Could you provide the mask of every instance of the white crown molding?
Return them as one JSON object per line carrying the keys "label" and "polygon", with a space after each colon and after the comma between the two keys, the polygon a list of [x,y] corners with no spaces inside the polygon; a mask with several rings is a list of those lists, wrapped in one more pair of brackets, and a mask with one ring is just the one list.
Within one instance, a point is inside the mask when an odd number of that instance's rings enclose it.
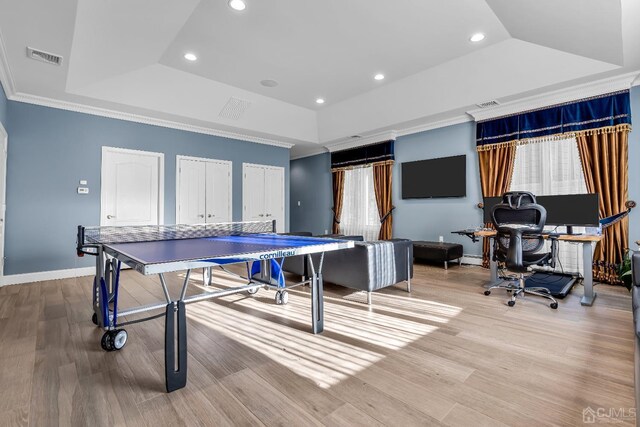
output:
{"label": "white crown molding", "polygon": [[403,136],[414,134],[426,131],[455,125],[468,122],[473,121],[472,117],[466,114],[456,116],[449,118],[441,120],[430,122],[423,124],[415,126],[400,129],[395,132],[398,137]]}
{"label": "white crown molding", "polygon": [[32,95],[21,93],[14,93],[9,99],[13,101],[21,102],[54,108],[99,116],[168,128],[209,135],[280,147],[285,148],[291,148],[294,144],[279,141],[266,138],[252,136],[238,133],[219,130],[211,128],[193,125],[161,119],[135,114],[127,113],[75,103],[63,101]]}
{"label": "white crown molding", "polygon": [[296,160],[321,154],[326,153],[328,152],[326,148],[323,146],[319,146],[321,147],[312,147],[311,150],[305,152],[300,154],[290,156],[290,160]]}
{"label": "white crown molding", "polygon": [[640,74],[640,70],[617,76],[549,92],[525,98],[510,102],[491,108],[470,110],[466,113],[470,115],[477,121],[481,121],[541,108],[604,94],[614,92],[631,88],[632,84]]}
{"label": "white crown molding", "polygon": [[396,140],[397,135],[395,131],[387,131],[381,133],[359,138],[352,138],[345,140],[327,144],[324,146],[331,152],[340,151],[385,141]]}
{"label": "white crown molding", "polygon": [[2,33],[0,31],[0,82],[4,89],[5,95],[9,98],[14,95],[15,91],[15,86],[7,59],[7,55],[3,39]]}
{"label": "white crown molding", "polygon": [[0,286],[12,285],[36,282],[88,276],[95,275],[95,267],[86,267],[84,268],[80,268],[61,270],[38,272],[22,274],[8,275],[0,278]]}

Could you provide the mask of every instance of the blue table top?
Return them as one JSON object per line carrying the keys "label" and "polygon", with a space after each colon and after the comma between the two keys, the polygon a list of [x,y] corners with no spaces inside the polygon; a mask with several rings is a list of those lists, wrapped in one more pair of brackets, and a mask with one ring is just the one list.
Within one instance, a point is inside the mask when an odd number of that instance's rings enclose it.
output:
{"label": "blue table top", "polygon": [[213,259],[258,252],[284,251],[308,246],[321,245],[343,241],[333,239],[269,234],[258,234],[245,236],[227,236],[191,239],[153,241],[147,242],[112,244],[106,245],[113,250],[138,261],[143,264],[156,264],[203,259]]}

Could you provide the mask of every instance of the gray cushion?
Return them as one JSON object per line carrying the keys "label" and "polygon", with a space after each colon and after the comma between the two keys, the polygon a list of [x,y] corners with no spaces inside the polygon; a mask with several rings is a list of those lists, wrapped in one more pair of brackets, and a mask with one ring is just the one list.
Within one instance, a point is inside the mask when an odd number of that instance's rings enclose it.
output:
{"label": "gray cushion", "polygon": [[355,242],[355,248],[325,253],[325,265],[323,271],[323,279],[328,282],[355,289],[371,291],[393,285],[406,280],[413,275],[413,247],[410,240],[404,239],[394,239],[387,241],[363,242]]}

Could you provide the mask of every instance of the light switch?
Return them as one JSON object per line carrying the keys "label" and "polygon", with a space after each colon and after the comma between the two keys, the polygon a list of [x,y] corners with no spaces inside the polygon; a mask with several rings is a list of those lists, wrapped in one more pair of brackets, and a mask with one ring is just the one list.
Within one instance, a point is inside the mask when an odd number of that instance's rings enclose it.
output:
{"label": "light switch", "polygon": [[80,179],[79,184],[85,186],[88,184],[88,181],[86,180],[81,180]]}
{"label": "light switch", "polygon": [[78,187],[77,189],[77,193],[80,194],[89,194],[89,188],[87,187]]}
{"label": "light switch", "polygon": [[297,204],[299,206],[301,206],[301,201],[298,201]]}

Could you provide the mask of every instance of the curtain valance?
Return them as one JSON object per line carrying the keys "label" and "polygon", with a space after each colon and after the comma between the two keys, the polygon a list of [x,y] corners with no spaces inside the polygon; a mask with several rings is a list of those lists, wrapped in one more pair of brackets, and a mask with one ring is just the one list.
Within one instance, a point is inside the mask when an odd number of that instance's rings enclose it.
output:
{"label": "curtain valance", "polygon": [[629,91],[625,90],[575,102],[558,105],[538,110],[530,111],[480,122],[477,123],[477,147],[479,151],[485,150],[499,144],[553,135],[584,132],[604,128],[615,129],[631,126],[631,117]]}
{"label": "curtain valance", "polygon": [[335,152],[331,153],[331,166],[332,170],[376,163],[394,161],[394,140],[384,142]]}

